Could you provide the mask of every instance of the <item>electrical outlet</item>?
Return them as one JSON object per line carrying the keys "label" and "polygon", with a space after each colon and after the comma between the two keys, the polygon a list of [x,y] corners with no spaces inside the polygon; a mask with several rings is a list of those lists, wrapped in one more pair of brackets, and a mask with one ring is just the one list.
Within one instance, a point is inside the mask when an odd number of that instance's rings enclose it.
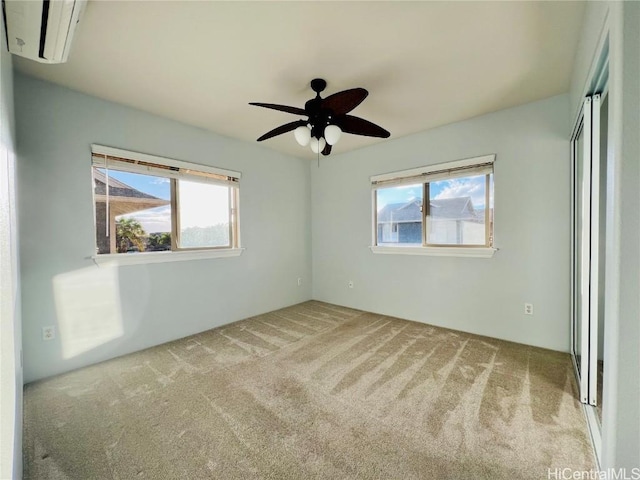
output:
{"label": "electrical outlet", "polygon": [[44,341],[53,340],[55,337],[55,326],[48,326],[42,328],[42,338]]}
{"label": "electrical outlet", "polygon": [[353,289],[354,287],[354,283],[351,279],[348,283],[348,288]]}
{"label": "electrical outlet", "polygon": [[527,315],[533,315],[533,304],[529,303],[525,303],[524,306],[524,313]]}
{"label": "electrical outlet", "polygon": [[297,280],[297,285],[300,286],[302,285],[302,278],[299,277]]}

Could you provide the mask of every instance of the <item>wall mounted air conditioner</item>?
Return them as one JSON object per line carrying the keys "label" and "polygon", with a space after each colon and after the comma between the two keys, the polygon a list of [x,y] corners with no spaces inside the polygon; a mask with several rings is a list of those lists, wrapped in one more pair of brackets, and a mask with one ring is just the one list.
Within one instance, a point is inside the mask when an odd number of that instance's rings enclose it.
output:
{"label": "wall mounted air conditioner", "polygon": [[8,48],[10,53],[44,63],[61,63],[66,62],[76,27],[86,4],[86,0],[2,0],[3,12],[6,30]]}

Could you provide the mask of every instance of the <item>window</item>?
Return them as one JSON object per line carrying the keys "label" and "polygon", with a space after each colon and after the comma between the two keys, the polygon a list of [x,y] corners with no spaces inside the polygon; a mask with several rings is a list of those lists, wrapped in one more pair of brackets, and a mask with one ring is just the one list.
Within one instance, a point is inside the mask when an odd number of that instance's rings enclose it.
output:
{"label": "window", "polygon": [[[387,174],[372,177],[374,209],[374,247],[417,247],[422,250],[432,250],[445,247],[493,248],[493,166],[495,154],[482,157]],[[422,253],[413,248],[401,252]]]}
{"label": "window", "polygon": [[235,249],[239,247],[238,234],[238,190],[240,173],[142,154],[92,145],[92,160],[96,242],[96,256],[118,254]]}
{"label": "window", "polygon": [[377,244],[390,246],[399,244],[410,245],[422,245],[422,224],[423,184],[414,184],[405,186],[382,188],[376,190],[377,217]]}

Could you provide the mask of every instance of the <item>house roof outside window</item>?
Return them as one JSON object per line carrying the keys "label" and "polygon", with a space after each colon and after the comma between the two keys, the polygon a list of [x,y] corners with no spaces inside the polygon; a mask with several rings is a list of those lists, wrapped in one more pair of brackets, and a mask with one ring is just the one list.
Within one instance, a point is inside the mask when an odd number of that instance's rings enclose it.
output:
{"label": "house roof outside window", "polygon": [[[479,221],[483,220],[484,210],[476,210],[469,196],[444,199],[435,199],[430,201],[430,214],[432,218],[456,220]],[[378,212],[377,217],[378,223],[407,223],[420,222],[422,217],[421,209],[422,205],[422,200],[413,200],[408,202],[400,203],[387,204]]]}
{"label": "house roof outside window", "polygon": [[[144,193],[110,176],[108,180],[109,186],[109,203],[112,215],[116,216],[170,204],[170,200],[166,200]],[[105,174],[98,169],[94,169],[94,189],[96,202],[106,202],[106,187],[107,179]]]}

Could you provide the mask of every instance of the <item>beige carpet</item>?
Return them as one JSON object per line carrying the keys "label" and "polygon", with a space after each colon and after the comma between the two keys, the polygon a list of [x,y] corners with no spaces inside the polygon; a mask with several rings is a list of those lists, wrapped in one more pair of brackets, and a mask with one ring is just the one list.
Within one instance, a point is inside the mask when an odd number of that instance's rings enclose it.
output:
{"label": "beige carpet", "polygon": [[259,316],[64,375],[25,386],[25,478],[30,479],[404,479],[547,479],[547,468],[591,469],[594,465],[586,426],[576,394],[568,355],[312,301]]}

